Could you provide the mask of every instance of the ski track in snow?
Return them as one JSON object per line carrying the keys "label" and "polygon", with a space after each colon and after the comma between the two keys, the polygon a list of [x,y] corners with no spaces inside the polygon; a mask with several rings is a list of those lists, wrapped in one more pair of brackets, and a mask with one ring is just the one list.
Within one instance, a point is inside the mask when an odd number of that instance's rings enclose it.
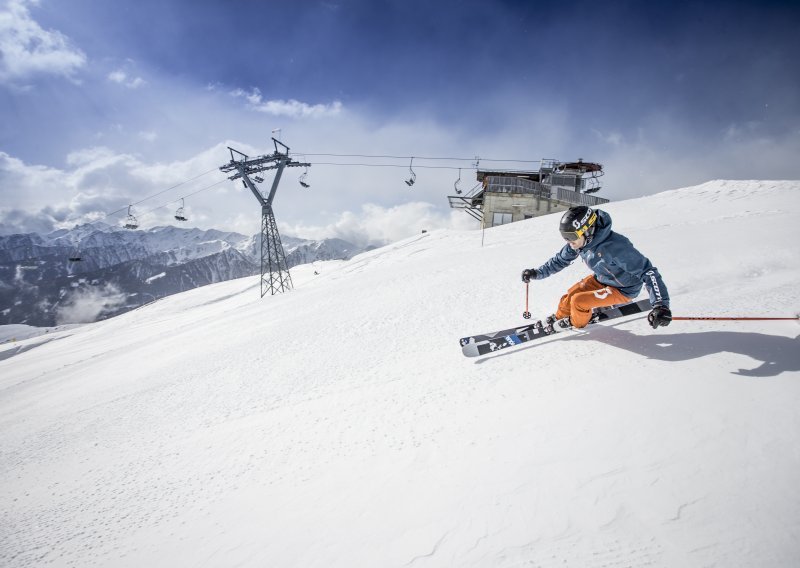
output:
{"label": "ski track in snow", "polygon": [[[260,299],[258,277],[222,283],[166,298],[113,319],[0,346],[0,429],[0,566],[166,566],[429,567],[782,567],[800,564],[800,498],[797,491],[800,382],[800,326],[795,322],[678,322],[653,332],[641,317],[616,321],[581,334],[546,339],[478,359],[463,358],[457,340],[462,336],[524,322],[520,269],[541,264],[560,247],[554,215],[479,232],[434,231],[350,259],[293,268],[294,291]],[[659,267],[670,290],[675,315],[795,315],[800,307],[796,295],[800,255],[795,247],[776,246],[774,225],[791,224],[800,204],[800,182],[718,181],[606,206],[616,227]],[[536,316],[550,313],[564,289],[587,273],[580,261],[552,278],[531,284],[530,311]]]}

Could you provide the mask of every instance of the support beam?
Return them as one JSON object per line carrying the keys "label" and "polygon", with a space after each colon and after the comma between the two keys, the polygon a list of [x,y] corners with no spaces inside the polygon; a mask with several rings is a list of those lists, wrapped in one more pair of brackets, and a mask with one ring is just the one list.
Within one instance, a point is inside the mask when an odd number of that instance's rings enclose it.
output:
{"label": "support beam", "polygon": [[261,298],[269,292],[272,295],[293,289],[291,277],[272,208],[270,205],[264,205],[262,209],[261,242]]}

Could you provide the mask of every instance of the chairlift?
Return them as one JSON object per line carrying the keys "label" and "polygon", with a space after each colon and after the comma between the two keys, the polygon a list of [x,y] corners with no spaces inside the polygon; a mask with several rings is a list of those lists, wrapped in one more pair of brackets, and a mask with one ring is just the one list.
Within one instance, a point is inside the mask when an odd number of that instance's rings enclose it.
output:
{"label": "chairlift", "polygon": [[454,184],[454,188],[457,195],[462,193],[462,191],[458,186],[461,180],[461,168],[458,169],[459,173],[458,178]]}
{"label": "chairlift", "polygon": [[593,171],[589,178],[583,180],[583,185],[589,187],[585,187],[584,194],[590,194],[598,192],[602,187],[598,178],[602,175],[602,171]]}
{"label": "chairlift", "polygon": [[177,221],[184,221],[182,222],[188,221],[188,218],[185,216],[184,211],[184,198],[182,198],[181,201],[181,205],[176,211],[174,216]]}
{"label": "chairlift", "polygon": [[72,247],[67,258],[70,263],[79,262],[83,260],[80,249],[80,243],[76,242]]}
{"label": "chairlift", "polygon": [[413,170],[412,168],[413,160],[415,158],[412,157],[410,162],[409,169],[411,176],[408,180],[405,180],[405,182],[409,187],[414,185],[414,184],[416,180],[416,175]]}
{"label": "chairlift", "polygon": [[130,229],[133,230],[138,228],[138,222],[136,218],[132,213],[132,205],[129,205],[127,218],[125,224],[122,226],[126,229]]}
{"label": "chairlift", "polygon": [[305,188],[309,188],[310,184],[305,181],[308,174],[308,166],[306,166],[305,169],[304,173],[300,176],[298,180],[300,185]]}

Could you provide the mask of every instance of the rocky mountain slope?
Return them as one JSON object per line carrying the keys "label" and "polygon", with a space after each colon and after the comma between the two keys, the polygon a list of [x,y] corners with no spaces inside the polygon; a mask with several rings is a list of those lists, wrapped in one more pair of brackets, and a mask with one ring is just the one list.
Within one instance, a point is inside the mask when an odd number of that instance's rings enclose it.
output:
{"label": "rocky mountain slope", "polygon": [[[39,326],[95,321],[123,313],[159,298],[205,285],[260,273],[260,235],[251,236],[214,230],[186,229],[171,226],[131,231],[96,223],[42,235],[34,233],[0,236],[0,324],[25,324]],[[347,259],[363,250],[339,238],[315,241],[286,237],[282,240],[289,267],[322,260]]]}

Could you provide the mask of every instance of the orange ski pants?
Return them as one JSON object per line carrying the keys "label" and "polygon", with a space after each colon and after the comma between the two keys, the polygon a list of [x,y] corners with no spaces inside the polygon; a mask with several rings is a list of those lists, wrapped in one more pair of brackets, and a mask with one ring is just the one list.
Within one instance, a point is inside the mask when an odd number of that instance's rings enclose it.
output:
{"label": "orange ski pants", "polygon": [[561,299],[555,315],[559,319],[569,317],[574,328],[581,328],[587,326],[592,316],[592,308],[615,305],[629,302],[631,299],[622,294],[617,288],[600,284],[594,275],[590,275],[572,286]]}

